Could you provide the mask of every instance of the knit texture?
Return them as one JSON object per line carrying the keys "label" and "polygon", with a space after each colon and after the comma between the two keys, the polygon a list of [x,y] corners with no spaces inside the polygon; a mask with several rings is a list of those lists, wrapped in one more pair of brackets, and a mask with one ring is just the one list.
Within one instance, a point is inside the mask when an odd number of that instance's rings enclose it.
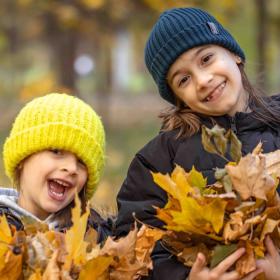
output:
{"label": "knit texture", "polygon": [[104,164],[105,135],[103,126],[100,118],[89,105],[76,97],[65,94],[53,93],[37,98],[35,98],[24,106],[16,118],[9,136],[4,143],[3,156],[5,171],[8,177],[14,182],[15,170],[19,163],[28,156],[34,153],[47,149],[62,149],[73,153],[84,162],[88,170],[88,179],[86,189],[86,194],[88,199],[92,197],[103,170]]}
{"label": "knit texture", "polygon": [[164,12],[155,24],[147,41],[145,49],[145,59],[146,65],[157,85],[160,95],[169,102],[175,104],[174,96],[166,81],[167,73],[170,67],[181,54],[190,49],[199,46],[209,44],[215,44],[223,47],[238,55],[245,61],[245,55],[243,51],[228,31],[211,15],[201,9],[193,8],[176,8]]}

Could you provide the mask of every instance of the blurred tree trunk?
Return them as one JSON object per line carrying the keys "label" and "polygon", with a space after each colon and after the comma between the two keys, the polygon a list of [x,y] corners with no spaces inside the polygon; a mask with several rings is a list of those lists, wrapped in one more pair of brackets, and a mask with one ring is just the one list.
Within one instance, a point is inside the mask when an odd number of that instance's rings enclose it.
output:
{"label": "blurred tree trunk", "polygon": [[95,39],[96,59],[96,64],[100,68],[95,72],[98,73],[98,77],[96,79],[96,86],[97,100],[99,111],[102,116],[105,125],[109,125],[110,121],[110,107],[112,92],[112,56],[113,34],[107,36],[105,35],[99,37]]}
{"label": "blurred tree trunk", "polygon": [[65,90],[79,96],[76,86],[76,74],[74,70],[74,62],[76,57],[78,44],[79,40],[79,34],[77,30],[73,28],[61,28],[52,14],[48,13],[45,17],[47,32],[47,38],[53,56],[52,60],[56,68],[59,86],[63,87]]}
{"label": "blurred tree trunk", "polygon": [[267,0],[255,0],[257,12],[257,22],[256,26],[257,32],[257,50],[258,60],[259,62],[257,68],[257,75],[260,75],[260,78],[258,80],[258,86],[265,90],[267,89],[267,59],[266,54],[267,54],[268,32],[268,21]]}
{"label": "blurred tree trunk", "polygon": [[16,22],[18,14],[17,13],[17,7],[13,1],[8,1],[10,2],[5,2],[5,7],[6,11],[10,16],[6,20],[6,26],[3,28],[8,42],[8,50],[11,54],[15,54],[17,51],[19,47],[19,34],[17,24]]}
{"label": "blurred tree trunk", "polygon": [[76,95],[78,95],[76,84],[76,74],[74,70],[74,62],[76,57],[76,53],[78,41],[78,34],[73,30],[67,30],[59,35],[56,42],[55,49],[55,59],[57,60],[57,64],[59,76],[59,84],[66,88],[71,90]]}

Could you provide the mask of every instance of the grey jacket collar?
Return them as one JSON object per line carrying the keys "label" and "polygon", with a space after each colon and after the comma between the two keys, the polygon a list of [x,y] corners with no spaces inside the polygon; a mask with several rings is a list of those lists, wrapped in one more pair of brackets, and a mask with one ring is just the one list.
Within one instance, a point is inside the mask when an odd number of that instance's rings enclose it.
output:
{"label": "grey jacket collar", "polygon": [[57,224],[54,219],[54,214],[52,214],[45,219],[46,220],[41,220],[37,217],[17,204],[18,198],[18,193],[15,189],[9,188],[0,187],[0,205],[4,206],[8,208],[14,216],[20,219],[23,217],[27,217],[39,222],[48,224],[50,228],[56,228]]}

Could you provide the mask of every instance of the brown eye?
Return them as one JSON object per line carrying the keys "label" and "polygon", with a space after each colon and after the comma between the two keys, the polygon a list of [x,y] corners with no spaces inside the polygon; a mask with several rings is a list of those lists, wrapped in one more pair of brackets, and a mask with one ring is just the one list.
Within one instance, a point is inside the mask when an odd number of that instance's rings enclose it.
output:
{"label": "brown eye", "polygon": [[82,161],[84,160],[78,159],[78,163],[84,166],[86,166],[86,164]]}
{"label": "brown eye", "polygon": [[209,62],[213,56],[213,54],[209,54],[205,56],[202,58],[202,64],[205,64]]}
{"label": "brown eye", "polygon": [[62,150],[58,149],[52,149],[49,151],[57,155],[61,155],[62,154]]}
{"label": "brown eye", "polygon": [[179,82],[179,87],[183,86],[184,85],[189,81],[190,77],[191,76],[186,76],[182,78]]}

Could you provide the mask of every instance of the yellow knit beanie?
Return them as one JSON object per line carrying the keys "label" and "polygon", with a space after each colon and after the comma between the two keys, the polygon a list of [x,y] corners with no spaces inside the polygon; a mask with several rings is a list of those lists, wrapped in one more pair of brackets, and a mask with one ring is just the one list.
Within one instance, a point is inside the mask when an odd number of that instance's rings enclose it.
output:
{"label": "yellow knit beanie", "polygon": [[92,197],[103,170],[104,164],[105,132],[101,120],[91,107],[81,100],[76,97],[65,94],[52,93],[41,97],[35,98],[24,106],[16,118],[9,136],[4,143],[3,155],[5,171],[8,177],[13,181],[15,180],[15,170],[19,163],[28,156],[34,153],[47,149],[62,149],[73,153],[84,162],[88,169],[88,179],[86,189],[86,195],[88,199]]}

